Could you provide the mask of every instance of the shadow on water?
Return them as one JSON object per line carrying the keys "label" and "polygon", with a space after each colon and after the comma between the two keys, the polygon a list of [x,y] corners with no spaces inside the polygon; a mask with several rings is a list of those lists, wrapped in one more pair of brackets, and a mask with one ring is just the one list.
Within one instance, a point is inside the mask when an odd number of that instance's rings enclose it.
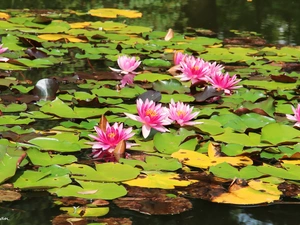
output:
{"label": "shadow on water", "polygon": [[[193,210],[178,215],[160,216],[151,216],[145,215],[129,210],[123,210],[111,204],[110,207],[110,213],[105,217],[123,217],[130,218],[133,222],[134,225],[166,225],[196,225],[200,224],[205,225],[281,225],[299,225],[298,213],[300,209],[300,205],[273,205],[262,207],[238,207],[227,205],[212,203],[201,200],[192,200],[193,204]],[[19,224],[26,225],[50,225],[53,218],[61,213],[58,206],[53,205],[51,198],[47,193],[39,192],[30,192],[25,194],[22,200],[9,203],[1,206],[0,211],[0,218],[3,217],[0,221],[0,225],[15,225]]]}

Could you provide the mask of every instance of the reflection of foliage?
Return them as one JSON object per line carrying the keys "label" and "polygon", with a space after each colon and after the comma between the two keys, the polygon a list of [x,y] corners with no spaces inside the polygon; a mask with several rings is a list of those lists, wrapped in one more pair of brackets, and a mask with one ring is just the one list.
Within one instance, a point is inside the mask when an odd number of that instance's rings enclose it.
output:
{"label": "reflection of foliage", "polygon": [[282,44],[288,44],[299,43],[300,39],[299,37],[300,23],[299,15],[300,5],[299,1],[288,2],[279,0],[265,1],[254,0],[251,2],[234,0],[236,1],[226,1],[217,0],[218,16],[218,23],[220,30],[225,32],[231,29],[250,30],[261,32],[269,42],[275,42],[284,39],[287,41]]}
{"label": "reflection of foliage", "polygon": [[106,0],[94,1],[95,0],[83,1],[76,0],[68,1],[55,0],[51,1],[34,1],[28,0],[20,1],[16,0],[11,2],[0,2],[0,9],[11,8],[50,9],[63,9],[67,8],[84,10],[88,10],[94,8],[109,7],[113,7],[123,9],[137,9],[143,13],[143,17],[140,19],[133,22],[134,25],[140,25],[153,27],[157,30],[161,30],[163,31],[169,28],[182,27],[186,26],[186,22],[187,20],[185,14],[182,10],[182,7],[188,3],[187,0],[183,0],[179,2],[175,0],[171,1],[165,0],[138,0],[116,1],[114,2]]}
{"label": "reflection of foliage", "polygon": [[300,21],[299,17],[300,1],[265,0],[265,1],[254,0],[250,2],[243,0],[222,1],[222,0],[196,0],[169,1],[165,0],[161,1],[157,0],[117,0],[113,1],[105,0],[98,0],[100,1],[90,0],[83,1],[77,0],[59,0],[45,1],[16,0],[12,1],[0,1],[0,9],[13,8],[25,8],[62,9],[66,8],[77,9],[87,11],[93,8],[109,7],[137,9],[143,13],[143,18],[136,20],[126,22],[138,25],[150,26],[155,29],[164,31],[170,28],[181,29],[187,26],[199,27],[221,31],[226,33],[228,30],[235,29],[260,32],[270,42],[275,42],[279,40],[286,40],[285,44],[300,43]]}
{"label": "reflection of foliage", "polygon": [[187,4],[187,0],[180,1],[180,2],[176,1],[160,0],[129,0],[127,4],[125,4],[121,1],[117,6],[123,8],[137,9],[143,13],[142,19],[133,22],[135,25],[139,25],[148,26],[152,27],[157,30],[165,30],[169,28],[173,28],[180,25],[184,27],[186,23],[185,14],[182,10],[182,7]]}

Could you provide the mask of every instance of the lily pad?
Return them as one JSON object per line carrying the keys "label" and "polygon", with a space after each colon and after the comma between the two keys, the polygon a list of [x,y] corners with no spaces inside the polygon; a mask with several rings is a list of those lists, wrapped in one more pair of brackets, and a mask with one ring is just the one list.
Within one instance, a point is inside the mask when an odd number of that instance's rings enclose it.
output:
{"label": "lily pad", "polygon": [[126,189],[121,185],[119,185],[115,183],[103,183],[87,181],[76,180],[80,185],[81,186],[73,185],[69,185],[65,187],[49,189],[48,191],[53,194],[55,194],[60,197],[68,197],[68,196],[72,197],[77,197],[89,199],[98,199],[111,200],[126,195],[127,193]]}
{"label": "lily pad", "polygon": [[101,181],[115,182],[128,180],[136,178],[139,174],[140,170],[129,165],[125,165],[117,163],[105,163],[101,164],[96,164],[96,170],[91,167],[85,165],[79,164],[73,164],[66,166],[72,173],[72,177],[79,180]]}

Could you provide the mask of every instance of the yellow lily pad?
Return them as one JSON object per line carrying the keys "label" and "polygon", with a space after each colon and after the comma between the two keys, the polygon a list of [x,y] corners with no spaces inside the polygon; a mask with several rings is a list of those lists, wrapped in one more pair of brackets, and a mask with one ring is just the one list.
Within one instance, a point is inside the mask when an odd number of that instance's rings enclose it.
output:
{"label": "yellow lily pad", "polygon": [[275,195],[268,193],[262,191],[256,190],[249,186],[245,186],[247,187],[237,188],[231,188],[229,193],[225,193],[213,199],[212,198],[212,202],[223,203],[233,204],[244,205],[261,204],[264,203],[270,203],[280,199],[280,195]]}
{"label": "yellow lily pad", "polygon": [[117,16],[123,16],[129,18],[138,18],[142,17],[142,13],[139,12],[134,10],[125,10],[109,8],[101,8],[99,9],[93,9],[88,12],[90,15],[98,17],[111,18],[117,18]]}
{"label": "yellow lily pad", "polygon": [[52,41],[57,41],[61,39],[66,39],[70,42],[78,43],[79,42],[86,42],[86,41],[75,37],[75,36],[63,34],[41,34],[43,35],[39,35],[38,38],[45,40]]}
{"label": "yellow lily pad", "polygon": [[226,162],[232,165],[233,166],[241,166],[252,165],[253,161],[248,157],[244,156],[228,157],[213,157],[211,158],[204,154],[197,152],[189,150],[184,150],[182,149],[176,152],[175,152],[171,155],[172,157],[177,159],[186,165],[195,167],[200,168],[207,169],[208,167],[216,165],[220,163]]}
{"label": "yellow lily pad", "polygon": [[151,172],[147,172],[147,175],[140,175],[138,178],[131,180],[123,182],[125,184],[132,186],[144,187],[149,188],[174,189],[176,185],[177,186],[187,186],[193,183],[197,182],[197,180],[182,180],[179,176],[179,174],[173,173]]}
{"label": "yellow lily pad", "polygon": [[261,181],[259,180],[251,180],[248,184],[250,187],[254,189],[259,191],[263,191],[270,194],[275,195],[280,195],[283,193],[279,190],[277,189],[278,185]]}

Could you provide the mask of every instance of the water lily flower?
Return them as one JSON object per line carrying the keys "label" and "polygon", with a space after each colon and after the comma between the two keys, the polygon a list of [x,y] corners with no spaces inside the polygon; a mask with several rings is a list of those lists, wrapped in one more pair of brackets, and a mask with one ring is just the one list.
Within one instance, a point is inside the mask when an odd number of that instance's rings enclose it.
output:
{"label": "water lily flower", "polygon": [[194,107],[191,107],[187,104],[182,103],[184,102],[179,102],[175,103],[173,99],[171,99],[171,103],[169,105],[169,118],[174,121],[181,126],[188,125],[202,124],[200,123],[202,122],[196,122],[190,121],[194,118],[200,113],[198,112],[196,112],[192,113]]}
{"label": "water lily flower", "polygon": [[203,59],[192,57],[187,57],[186,59],[180,62],[181,70],[182,74],[181,74],[175,77],[181,78],[179,79],[182,81],[189,81],[189,79],[192,83],[192,84],[196,83],[200,81],[206,81],[206,77],[209,73],[210,69],[208,63],[203,60]]}
{"label": "water lily flower", "polygon": [[300,127],[300,104],[298,104],[297,108],[294,108],[292,105],[292,109],[294,113],[294,115],[286,114],[287,119],[291,120],[292,121],[296,121],[296,124],[295,122],[294,126],[299,127]]}
{"label": "water lily flower", "polygon": [[[2,47],[3,45],[2,43],[0,46],[0,54],[1,54],[8,50],[8,48],[4,48]],[[5,57],[0,57],[0,61],[6,62],[10,59]]]}
{"label": "water lily flower", "polygon": [[184,54],[181,52],[176,51],[173,56],[173,61],[175,65],[179,65],[181,61],[182,61],[187,57],[190,55]]}
{"label": "water lily flower", "polygon": [[132,85],[134,82],[134,78],[136,75],[137,74],[127,73],[129,74],[125,74],[122,79],[121,82],[121,83],[120,87],[122,88],[126,86],[128,83],[128,85]]}
{"label": "water lily flower", "polygon": [[235,86],[237,83],[241,81],[241,79],[237,79],[236,75],[235,75],[231,77],[227,72],[226,74],[220,73],[215,73],[208,76],[206,77],[208,82],[217,89],[219,90],[223,90],[225,94],[230,95],[231,95],[232,91],[235,89],[241,88],[243,86]]}
{"label": "water lily flower", "polygon": [[[90,144],[93,144],[92,148],[92,152],[93,158],[97,158],[105,151],[112,153],[119,142],[125,140],[125,141],[132,137],[134,134],[131,127],[126,129],[123,128],[123,124],[114,123],[111,127],[108,122],[105,129],[106,130],[102,130],[97,126],[94,127],[97,133],[97,136],[92,135],[88,135],[92,138],[96,140],[96,142],[90,142]],[[131,144],[126,142],[126,148],[130,148]]]}
{"label": "water lily flower", "polygon": [[130,57],[125,55],[121,56],[119,56],[117,62],[120,69],[117,69],[109,67],[109,68],[115,72],[122,73],[120,74],[137,73],[133,71],[138,68],[138,67],[141,63],[142,62],[138,60],[134,57]]}
{"label": "water lily flower", "polygon": [[138,116],[132,114],[126,113],[125,114],[127,117],[136,121],[143,123],[142,130],[143,137],[146,138],[149,136],[151,129],[152,128],[161,132],[165,132],[169,131],[168,129],[163,126],[168,125],[173,121],[168,118],[169,112],[167,108],[162,106],[161,104],[157,104],[151,100],[146,99],[144,103],[142,99],[138,99],[137,102],[137,106]]}
{"label": "water lily flower", "polygon": [[217,73],[222,73],[222,70],[225,68],[220,64],[218,64],[215,62],[211,63],[208,63],[209,71],[209,75]]}

